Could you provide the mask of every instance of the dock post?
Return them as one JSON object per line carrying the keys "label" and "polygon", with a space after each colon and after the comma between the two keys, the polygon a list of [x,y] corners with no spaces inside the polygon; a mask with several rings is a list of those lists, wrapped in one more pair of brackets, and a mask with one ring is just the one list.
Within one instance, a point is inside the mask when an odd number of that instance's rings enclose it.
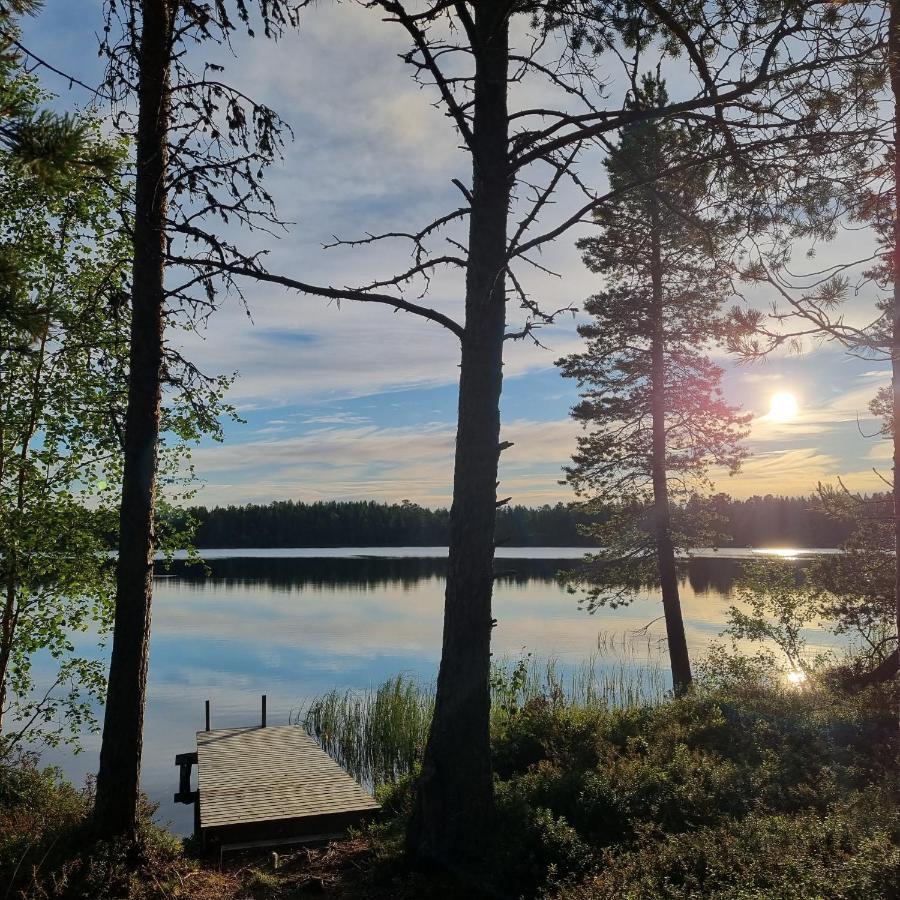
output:
{"label": "dock post", "polygon": [[205,729],[208,733],[210,730],[210,701],[207,699],[205,702]]}
{"label": "dock post", "polygon": [[261,700],[261,727],[264,728],[266,727],[266,707],[267,699],[265,694],[263,694]]}

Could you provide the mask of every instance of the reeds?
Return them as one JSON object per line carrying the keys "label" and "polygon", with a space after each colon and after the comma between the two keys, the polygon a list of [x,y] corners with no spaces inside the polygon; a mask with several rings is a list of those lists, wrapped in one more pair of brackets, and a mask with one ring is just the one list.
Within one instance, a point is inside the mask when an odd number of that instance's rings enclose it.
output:
{"label": "reeds", "polygon": [[332,691],[314,699],[296,718],[329,754],[357,779],[371,786],[392,782],[413,771],[423,752],[434,704],[434,686],[421,683],[402,673],[389,679],[376,689],[367,691]]}
{"label": "reeds", "polygon": [[[414,771],[423,754],[434,705],[435,683],[424,683],[400,673],[371,691],[332,691],[313,699],[295,718],[347,772],[369,787],[392,783]],[[653,662],[625,658],[612,662],[595,655],[577,665],[568,665],[555,658],[540,660],[529,654],[517,660],[503,659],[491,666],[492,721],[495,725],[518,714],[528,702],[541,698],[555,708],[618,708],[659,703],[667,692],[666,670]]]}
{"label": "reeds", "polygon": [[492,679],[492,718],[516,712],[531,700],[541,698],[557,708],[624,708],[658,703],[662,700],[668,687],[666,670],[655,664],[644,661],[622,658],[612,661],[595,654],[577,664],[566,664],[554,656],[541,660],[529,656],[514,663],[502,659],[494,664]]}

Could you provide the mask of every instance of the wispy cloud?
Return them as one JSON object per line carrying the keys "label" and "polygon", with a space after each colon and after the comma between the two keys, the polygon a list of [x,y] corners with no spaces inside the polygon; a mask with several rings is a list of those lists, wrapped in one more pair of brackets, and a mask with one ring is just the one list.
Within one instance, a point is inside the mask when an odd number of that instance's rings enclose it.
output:
{"label": "wispy cloud", "polygon": [[[455,433],[445,422],[413,427],[379,427],[372,425],[327,426],[298,435],[204,447],[194,453],[194,463],[206,480],[200,498],[205,503],[263,502],[284,497],[309,500],[333,497],[347,499],[375,497],[389,502],[406,498],[430,505],[449,503]],[[501,489],[520,503],[555,502],[566,494],[558,484],[561,468],[573,450],[576,425],[567,419],[553,422],[513,421],[503,427],[503,439],[514,443],[501,457]]]}

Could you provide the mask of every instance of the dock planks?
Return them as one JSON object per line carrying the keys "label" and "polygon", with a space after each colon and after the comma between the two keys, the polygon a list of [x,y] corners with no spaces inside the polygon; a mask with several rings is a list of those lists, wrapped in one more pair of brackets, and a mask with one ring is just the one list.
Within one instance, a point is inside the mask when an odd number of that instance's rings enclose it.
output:
{"label": "dock planks", "polygon": [[197,756],[200,829],[207,834],[209,829],[232,833],[244,826],[264,827],[264,823],[290,822],[301,831],[305,820],[317,828],[330,821],[340,822],[374,813],[379,807],[373,797],[324,752],[301,726],[289,726],[228,728],[197,732]]}

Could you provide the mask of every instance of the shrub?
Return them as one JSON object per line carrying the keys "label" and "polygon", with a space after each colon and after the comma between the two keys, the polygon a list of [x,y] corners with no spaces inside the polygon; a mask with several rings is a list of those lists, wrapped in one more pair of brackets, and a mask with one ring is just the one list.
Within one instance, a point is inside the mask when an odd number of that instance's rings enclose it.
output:
{"label": "shrub", "polygon": [[636,900],[646,898],[693,900],[748,900],[752,898],[783,898],[793,900],[827,900],[831,898],[877,898],[895,900],[900,896],[900,849],[897,810],[889,811],[879,795],[861,797],[850,807],[836,808],[823,817],[808,811],[795,816],[756,814],[712,828],[661,837],[650,833],[640,840],[637,847],[620,854],[608,854],[603,871],[578,887],[567,886],[558,896],[570,900]]}
{"label": "shrub", "polygon": [[93,801],[91,786],[79,790],[65,780],[56,768],[39,768],[35,755],[21,754],[0,762],[0,882],[5,892],[1,897],[19,900],[47,900],[85,898],[164,896],[162,887],[174,867],[183,866],[180,839],[155,825],[150,820],[156,808],[143,799],[141,809],[141,858],[123,844],[97,842],[92,835],[90,817]]}
{"label": "shrub", "polygon": [[[883,801],[896,788],[896,742],[887,711],[820,691],[789,691],[774,687],[745,685],[698,691],[659,705],[625,709],[578,709],[534,701],[493,731],[499,795],[507,808],[505,846],[500,855],[525,896],[570,882],[576,875],[615,862],[619,886],[635,878],[634,897],[669,896],[654,881],[651,891],[637,876],[653,852],[669,853],[673,867],[724,842],[736,855],[735,866],[755,866],[789,882],[764,851],[789,835],[794,816],[805,831],[810,865],[816,865],[815,839],[839,832],[843,806],[867,792]],[[851,845],[846,858],[859,858],[861,883],[880,884],[882,855],[888,870],[898,844],[895,832],[883,827],[869,866],[863,828],[850,823]],[[515,831],[512,810],[533,829],[545,828],[548,840],[542,844],[528,831]],[[720,896],[782,896],[774,885],[772,893],[724,894]],[[741,845],[742,823],[747,823],[750,844]],[[796,850],[796,865],[801,865],[805,849]],[[598,875],[594,889],[601,890],[605,876]],[[890,894],[850,894],[846,896],[878,897]],[[674,879],[674,869],[659,876]]]}

